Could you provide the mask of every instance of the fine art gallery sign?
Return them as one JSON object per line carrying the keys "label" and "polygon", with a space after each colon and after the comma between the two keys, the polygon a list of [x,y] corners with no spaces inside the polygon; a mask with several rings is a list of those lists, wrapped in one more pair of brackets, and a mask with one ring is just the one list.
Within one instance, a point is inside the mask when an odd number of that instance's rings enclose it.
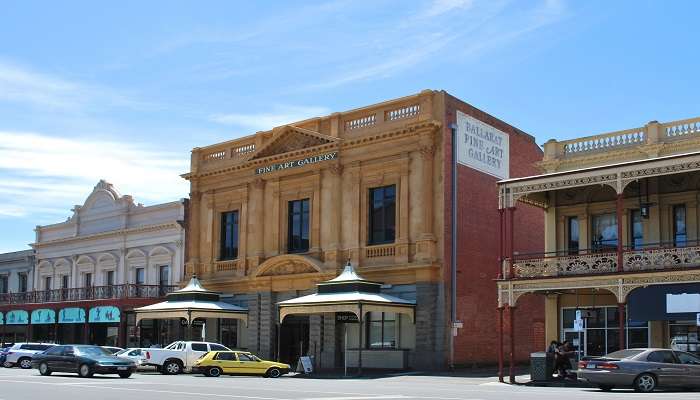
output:
{"label": "fine art gallery sign", "polygon": [[457,110],[457,131],[455,139],[457,143],[457,162],[500,179],[509,179],[509,135],[495,128]]}
{"label": "fine art gallery sign", "polygon": [[255,174],[262,174],[293,168],[302,167],[309,164],[313,164],[326,161],[335,160],[338,156],[338,151],[324,154],[301,159],[294,160],[270,165],[261,167],[255,170]]}

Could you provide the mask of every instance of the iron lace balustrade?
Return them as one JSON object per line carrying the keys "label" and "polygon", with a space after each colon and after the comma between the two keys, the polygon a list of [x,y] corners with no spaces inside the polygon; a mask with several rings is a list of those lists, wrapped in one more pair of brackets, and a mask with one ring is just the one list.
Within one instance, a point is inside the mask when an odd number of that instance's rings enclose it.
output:
{"label": "iron lace balustrade", "polygon": [[49,290],[15,293],[8,293],[0,294],[0,304],[52,303],[70,301],[97,300],[135,298],[151,298],[156,299],[161,298],[172,291],[177,290],[178,286],[174,285],[151,285],[129,284],[121,284],[123,285],[99,286],[80,288],[56,289]]}

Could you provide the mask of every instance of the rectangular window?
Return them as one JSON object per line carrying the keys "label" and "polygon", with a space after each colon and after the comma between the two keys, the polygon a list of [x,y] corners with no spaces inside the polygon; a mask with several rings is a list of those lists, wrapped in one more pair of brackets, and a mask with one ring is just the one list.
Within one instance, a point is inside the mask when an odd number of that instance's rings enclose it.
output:
{"label": "rectangular window", "polygon": [[8,277],[7,275],[4,275],[0,276],[0,292],[1,294],[5,294],[8,293],[9,288],[8,287]]}
{"label": "rectangular window", "polygon": [[108,286],[112,286],[116,283],[114,281],[115,271],[107,271],[106,274],[106,285]]}
{"label": "rectangular window", "polygon": [[84,286],[85,288],[89,288],[92,287],[92,273],[85,273],[84,276]]}
{"label": "rectangular window", "polygon": [[288,253],[297,253],[309,251],[309,199],[303,199],[301,200],[290,201],[288,204],[288,245],[287,247]]}
{"label": "rectangular window", "polygon": [[368,244],[373,245],[389,243],[393,243],[395,239],[396,188],[394,184],[389,186],[380,187],[370,189],[369,196],[369,215],[368,238]]}
{"label": "rectangular window", "polygon": [[632,249],[640,249],[643,245],[643,230],[641,210],[637,209],[635,210],[631,210],[630,215],[630,244]]}
{"label": "rectangular window", "polygon": [[21,293],[27,292],[28,288],[28,275],[25,273],[20,273],[18,276],[19,284],[18,288]]}
{"label": "rectangular window", "polygon": [[397,319],[395,313],[385,312],[370,312],[367,325],[367,336],[368,340],[367,345],[368,348],[396,348],[396,327]]}
{"label": "rectangular window", "polygon": [[48,276],[44,278],[44,289],[46,290],[50,290],[52,289],[52,285],[51,278],[52,277]]}
{"label": "rectangular window", "polygon": [[62,279],[61,286],[62,289],[68,289],[70,285],[69,280],[70,280],[70,276],[68,275],[64,275],[60,278]]}
{"label": "rectangular window", "polygon": [[686,208],[684,204],[673,206],[673,212],[674,222],[673,229],[674,241],[673,243],[675,247],[683,247],[687,245],[686,217]]}
{"label": "rectangular window", "polygon": [[135,271],[135,276],[134,283],[137,284],[141,285],[145,283],[145,269],[141,267],[142,268],[136,268]]}
{"label": "rectangular window", "polygon": [[591,249],[595,251],[615,251],[617,248],[618,239],[617,234],[617,221],[615,213],[592,215],[592,222]]}
{"label": "rectangular window", "polygon": [[239,235],[239,215],[238,211],[232,211],[228,212],[225,212],[221,214],[220,259],[221,260],[233,260],[238,257]]}
{"label": "rectangular window", "polygon": [[579,222],[578,217],[573,216],[568,218],[567,222],[568,242],[568,253],[572,255],[574,254],[578,254],[579,250]]}
{"label": "rectangular window", "polygon": [[159,267],[159,286],[168,286],[169,284],[169,280],[170,270],[169,266],[165,265]]}

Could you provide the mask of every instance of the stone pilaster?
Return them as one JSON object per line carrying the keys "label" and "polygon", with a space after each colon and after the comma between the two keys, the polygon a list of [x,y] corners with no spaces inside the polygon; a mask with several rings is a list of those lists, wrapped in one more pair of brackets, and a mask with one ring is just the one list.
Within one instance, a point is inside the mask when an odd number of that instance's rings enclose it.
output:
{"label": "stone pilaster", "polygon": [[416,313],[415,328],[416,340],[415,351],[413,355],[411,363],[413,368],[419,370],[432,370],[444,368],[447,355],[444,346],[444,314],[441,309],[441,303],[439,299],[441,295],[438,284],[431,283],[420,282],[416,284]]}
{"label": "stone pilaster", "polygon": [[276,316],[275,310],[274,297],[272,292],[260,292],[259,295],[259,351],[258,355],[264,359],[272,359],[276,350],[275,332],[276,326],[275,322]]}

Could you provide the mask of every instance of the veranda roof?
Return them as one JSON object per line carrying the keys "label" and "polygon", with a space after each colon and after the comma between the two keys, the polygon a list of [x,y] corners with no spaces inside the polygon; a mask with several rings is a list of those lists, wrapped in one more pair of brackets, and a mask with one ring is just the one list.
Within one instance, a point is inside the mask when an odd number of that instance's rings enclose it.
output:
{"label": "veranda roof", "polygon": [[209,318],[238,319],[243,320],[247,325],[248,309],[220,301],[220,294],[204,288],[199,280],[194,275],[187,285],[181,289],[166,295],[166,301],[135,309],[137,326],[142,319],[175,319],[182,318],[186,319],[189,325],[197,318]]}
{"label": "veranda roof", "polygon": [[393,312],[408,315],[413,322],[415,311],[415,301],[407,300],[387,294],[381,293],[381,283],[373,282],[366,280],[356,273],[352,265],[348,263],[342,273],[336,278],[317,284],[317,293],[288,300],[277,303],[279,307],[280,324],[287,315],[298,314],[312,314],[336,312],[349,312],[355,314],[361,322],[366,312]]}

